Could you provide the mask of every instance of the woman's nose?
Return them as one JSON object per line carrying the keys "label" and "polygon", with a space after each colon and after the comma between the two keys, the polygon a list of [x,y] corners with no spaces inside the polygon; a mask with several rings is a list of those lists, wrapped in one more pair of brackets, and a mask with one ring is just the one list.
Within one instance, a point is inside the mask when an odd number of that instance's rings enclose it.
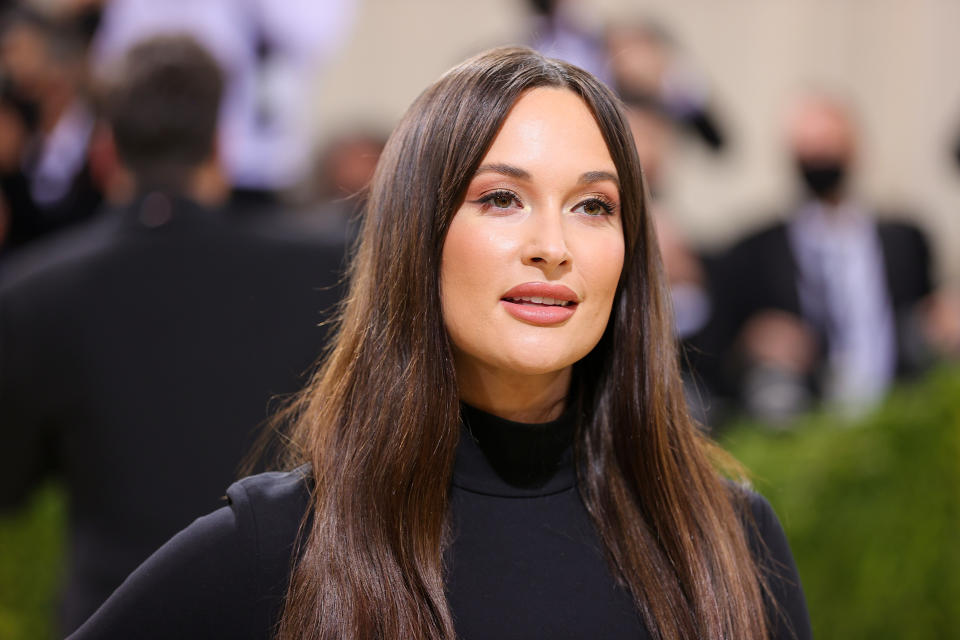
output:
{"label": "woman's nose", "polygon": [[523,263],[547,269],[567,265],[571,259],[564,232],[562,215],[559,211],[531,216],[528,221],[528,238],[523,251]]}

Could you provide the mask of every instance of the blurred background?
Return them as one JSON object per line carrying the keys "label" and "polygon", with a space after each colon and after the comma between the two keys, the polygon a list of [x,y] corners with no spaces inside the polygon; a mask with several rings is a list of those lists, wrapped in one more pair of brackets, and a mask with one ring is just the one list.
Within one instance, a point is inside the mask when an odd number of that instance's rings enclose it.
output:
{"label": "blurred background", "polygon": [[[685,232],[712,247],[732,240],[750,226],[762,222],[793,193],[792,171],[783,151],[785,110],[804,92],[819,89],[837,93],[856,109],[864,137],[858,178],[871,198],[913,206],[937,245],[938,269],[956,283],[960,280],[960,218],[955,214],[960,197],[960,175],[952,158],[960,126],[960,84],[951,80],[958,44],[953,29],[960,19],[960,4],[942,0],[856,2],[731,0],[720,3],[691,0],[587,0],[565,3],[575,15],[570,20],[587,32],[600,37],[608,26],[650,20],[661,26],[678,47],[678,74],[686,74],[694,92],[706,94],[722,122],[731,144],[719,159],[694,139],[680,139],[668,180],[670,199]],[[530,3],[517,0],[406,2],[368,0],[357,4],[354,22],[342,49],[317,88],[314,114],[321,138],[332,136],[341,126],[367,120],[388,130],[417,94],[451,65],[482,49],[503,44],[531,42]]]}
{"label": "blurred background", "polygon": [[[960,630],[960,156],[960,86],[954,66],[960,55],[960,4],[951,0],[783,0],[486,0],[4,0],[0,13],[0,451],[0,638],[46,638],[69,632],[150,551],[193,518],[214,508],[278,395],[296,390],[325,340],[314,324],[339,295],[336,283],[363,207],[362,192],[387,136],[412,100],[450,66],[490,46],[525,44],[584,67],[606,81],[622,98],[640,154],[671,289],[691,408],[702,424],[755,473],[757,486],[777,507],[797,557],[817,638],[951,638]],[[188,163],[190,183],[161,181],[131,160],[131,147],[155,132],[148,117],[130,124],[116,95],[134,73],[124,64],[130,47],[161,34],[188,34],[213,57],[224,82],[208,153]],[[180,472],[181,492],[203,484],[209,492],[165,519],[125,511],[137,497],[107,497],[117,483],[175,498],[168,476]],[[222,218],[216,234],[177,227],[183,199]],[[165,373],[129,370],[146,340]],[[62,389],[112,371],[124,371],[61,404]],[[274,309],[245,334],[243,299]],[[228,355],[178,355],[178,345],[215,343]],[[108,221],[130,218],[142,237],[118,239]],[[294,298],[309,306],[302,331],[289,330]],[[51,317],[110,330],[65,332]],[[181,327],[170,308],[209,320]],[[155,104],[158,122],[172,112],[161,90]],[[128,414],[101,410],[121,399],[130,406]],[[235,356],[255,340],[263,351]],[[190,439],[206,429],[206,450]],[[234,259],[257,264],[248,274]],[[91,569],[102,560],[114,574]],[[323,289],[323,300],[300,294]]]}

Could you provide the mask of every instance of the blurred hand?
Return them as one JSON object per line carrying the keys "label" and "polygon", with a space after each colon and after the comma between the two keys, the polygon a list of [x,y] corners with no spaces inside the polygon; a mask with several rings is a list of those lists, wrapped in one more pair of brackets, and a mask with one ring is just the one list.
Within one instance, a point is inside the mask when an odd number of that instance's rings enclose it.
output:
{"label": "blurred hand", "polygon": [[960,291],[942,289],[931,294],[921,303],[922,325],[924,336],[929,346],[940,356],[953,357],[960,357]]}

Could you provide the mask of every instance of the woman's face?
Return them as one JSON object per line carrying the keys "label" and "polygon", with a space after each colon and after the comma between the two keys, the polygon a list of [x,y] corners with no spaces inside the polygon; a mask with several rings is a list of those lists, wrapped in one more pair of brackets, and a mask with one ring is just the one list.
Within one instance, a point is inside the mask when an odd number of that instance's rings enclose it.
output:
{"label": "woman's face", "polygon": [[624,251],[617,172],[591,111],[577,95],[567,89],[537,88],[524,93],[513,107],[468,187],[463,203],[451,221],[442,252],[441,297],[443,318],[452,342],[459,374],[463,366],[504,373],[534,375],[562,371],[581,359],[597,344],[608,322],[623,263]]}

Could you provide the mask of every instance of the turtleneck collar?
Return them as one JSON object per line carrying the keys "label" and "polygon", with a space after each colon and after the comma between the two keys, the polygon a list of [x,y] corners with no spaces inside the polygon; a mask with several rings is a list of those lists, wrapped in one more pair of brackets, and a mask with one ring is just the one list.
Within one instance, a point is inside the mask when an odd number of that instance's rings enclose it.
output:
{"label": "turtleneck collar", "polygon": [[520,423],[498,417],[461,403],[461,434],[453,474],[453,485],[472,492],[505,497],[531,497],[542,496],[567,490],[575,486],[576,478],[572,449],[575,427],[574,412],[569,408],[556,420],[544,423]]}

